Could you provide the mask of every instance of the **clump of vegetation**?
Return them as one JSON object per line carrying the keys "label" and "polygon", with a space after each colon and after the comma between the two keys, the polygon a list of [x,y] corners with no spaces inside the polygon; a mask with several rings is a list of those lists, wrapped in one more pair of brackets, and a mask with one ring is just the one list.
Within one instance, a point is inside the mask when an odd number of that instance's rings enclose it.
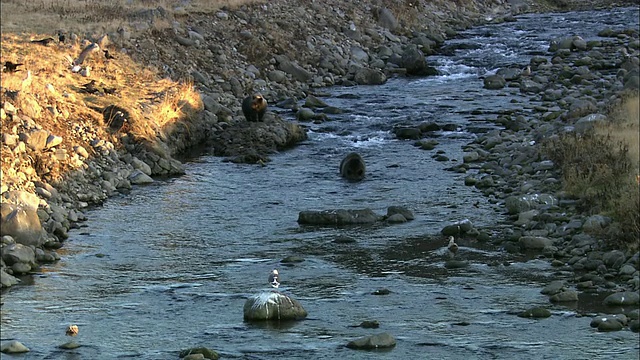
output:
{"label": "clump of vegetation", "polygon": [[563,187],[566,192],[580,200],[580,210],[589,213],[601,213],[611,216],[617,224],[617,231],[608,233],[610,244],[614,247],[637,250],[640,233],[640,217],[639,172],[640,157],[639,152],[639,101],[638,94],[625,99],[620,106],[612,110],[608,116],[609,121],[583,134],[569,133],[549,140],[545,145],[545,152],[549,158],[561,167]]}

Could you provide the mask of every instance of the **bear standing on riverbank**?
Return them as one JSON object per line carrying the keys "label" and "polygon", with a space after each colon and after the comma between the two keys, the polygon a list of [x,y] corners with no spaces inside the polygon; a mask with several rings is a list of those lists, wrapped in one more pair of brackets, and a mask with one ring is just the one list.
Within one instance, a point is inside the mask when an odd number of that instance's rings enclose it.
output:
{"label": "bear standing on riverbank", "polygon": [[366,168],[364,161],[360,155],[354,152],[347,155],[342,161],[340,165],[340,172],[341,176],[351,181],[360,181],[364,178],[365,174]]}
{"label": "bear standing on riverbank", "polygon": [[267,109],[267,102],[261,94],[255,94],[245,98],[242,103],[242,110],[245,117],[249,122],[261,122]]}

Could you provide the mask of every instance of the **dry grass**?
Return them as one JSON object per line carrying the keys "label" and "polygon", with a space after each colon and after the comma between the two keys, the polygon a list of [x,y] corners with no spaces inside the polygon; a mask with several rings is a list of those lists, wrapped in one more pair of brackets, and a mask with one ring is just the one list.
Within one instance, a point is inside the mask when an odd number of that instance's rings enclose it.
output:
{"label": "dry grass", "polygon": [[[0,62],[9,61],[24,64],[19,72],[3,73],[1,79],[1,102],[8,100],[23,114],[33,119],[39,126],[64,139],[62,146],[70,151],[72,146],[81,145],[87,149],[91,149],[86,133],[77,129],[96,129],[98,138],[110,139],[117,143],[117,134],[110,134],[99,110],[113,104],[127,110],[131,116],[129,127],[121,129],[138,138],[153,141],[160,135],[165,127],[181,123],[201,110],[203,106],[199,92],[189,83],[182,83],[160,78],[152,69],[144,68],[123,54],[117,53],[117,60],[107,60],[101,52],[96,52],[85,62],[92,67],[88,77],[71,72],[71,60],[76,57],[82,49],[79,45],[52,44],[45,46],[29,42],[32,36],[24,35],[2,34]],[[83,92],[83,86],[92,80],[105,88],[116,89],[114,94],[102,92],[91,94]],[[20,126],[19,121],[8,119],[1,124],[2,133],[12,133],[14,126]],[[30,72],[30,80],[24,80]]]}
{"label": "dry grass", "polygon": [[206,13],[213,12],[225,7],[232,8],[248,4],[266,2],[253,0],[190,0],[186,6],[182,0],[142,0],[138,1],[122,0],[36,0],[32,1],[12,0],[3,0],[1,4],[0,19],[2,33],[24,33],[22,32],[54,34],[60,29],[81,34],[90,33],[104,33],[114,31],[123,25],[128,23],[133,14],[140,11],[162,7],[169,13],[178,16],[185,13]]}
{"label": "dry grass", "polygon": [[549,141],[545,145],[545,152],[552,160],[561,166],[563,177],[563,186],[566,191],[580,200],[582,210],[589,213],[602,213],[612,216],[619,225],[617,232],[608,234],[612,246],[637,250],[640,233],[640,199],[638,178],[640,161],[639,148],[639,99],[636,95],[629,98],[609,114],[609,123],[583,135],[571,134]]}

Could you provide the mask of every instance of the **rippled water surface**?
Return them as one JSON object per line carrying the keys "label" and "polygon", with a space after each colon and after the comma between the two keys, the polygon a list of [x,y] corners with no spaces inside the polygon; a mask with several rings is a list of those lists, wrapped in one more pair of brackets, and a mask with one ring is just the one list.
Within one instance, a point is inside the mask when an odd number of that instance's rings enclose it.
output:
{"label": "rippled water surface", "polygon": [[[550,38],[578,34],[588,39],[605,27],[638,27],[638,9],[628,9],[604,12],[531,15],[518,18],[517,22],[472,29],[450,43],[480,43],[476,50],[459,50],[452,56],[438,56],[429,59],[444,75],[425,79],[393,79],[383,86],[325,89],[332,95],[323,100],[348,112],[322,124],[310,126],[309,140],[294,149],[273,156],[267,167],[225,163],[219,158],[204,155],[186,165],[187,175],[133,190],[129,195],[109,200],[103,207],[91,212],[85,228],[73,231],[61,252],[62,260],[33,277],[33,285],[17,286],[2,296],[2,340],[18,339],[33,350],[19,359],[108,359],[112,358],[175,359],[180,349],[203,345],[219,351],[225,358],[272,359],[419,359],[423,358],[450,359],[547,359],[638,358],[638,335],[629,331],[598,333],[589,327],[590,317],[576,315],[586,310],[552,304],[538,291],[552,279],[572,276],[549,267],[548,261],[519,259],[492,247],[461,239],[458,256],[470,262],[466,269],[445,270],[445,240],[438,235],[443,226],[467,218],[477,227],[500,229],[504,217],[500,208],[487,203],[474,188],[463,186],[463,175],[443,170],[462,161],[462,147],[475,138],[470,129],[492,128],[484,119],[506,110],[520,108],[529,100],[514,89],[507,97],[483,89],[479,77],[506,65],[526,65],[532,55],[545,54]],[[247,297],[266,288],[269,270],[279,267],[285,292],[301,302],[310,318],[293,324],[250,325],[242,321],[242,308]],[[382,215],[390,205],[404,205],[413,211],[417,218],[406,224],[335,228],[300,227],[296,222],[299,211],[368,207]],[[434,152],[415,148],[411,141],[396,141],[389,131],[396,125],[413,125],[427,121],[457,125],[457,130],[437,133],[438,147],[451,161],[441,162],[432,159]],[[343,346],[353,338],[387,331],[398,339],[393,350],[373,353],[349,350]],[[365,181],[351,184],[340,179],[337,168],[344,154],[358,150],[368,163]],[[70,323],[79,324],[81,348],[64,354],[55,347],[65,341],[64,328]],[[512,314],[536,305],[548,306],[554,316],[540,321],[519,318]],[[379,320],[380,328],[375,330],[352,327],[365,320]],[[290,267],[279,263],[281,259],[292,254],[306,259]],[[385,287],[392,293],[377,297],[370,293]],[[336,238],[352,237],[354,243],[336,243]]]}

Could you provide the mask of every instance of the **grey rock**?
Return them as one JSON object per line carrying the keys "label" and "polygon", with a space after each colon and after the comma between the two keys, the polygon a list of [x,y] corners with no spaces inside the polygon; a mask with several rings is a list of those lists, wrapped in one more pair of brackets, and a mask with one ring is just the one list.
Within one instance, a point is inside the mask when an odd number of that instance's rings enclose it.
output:
{"label": "grey rock", "polygon": [[2,288],[10,287],[19,283],[21,281],[20,280],[13,276],[5,272],[4,268],[3,268],[1,269],[0,270],[0,283]]}
{"label": "grey rock", "polygon": [[551,316],[551,312],[547,309],[542,307],[535,307],[528,309],[518,314],[519,317],[530,318],[546,318]]}
{"label": "grey rock", "polygon": [[549,298],[551,302],[557,303],[562,302],[574,302],[578,301],[578,294],[576,291],[570,290],[566,290],[553,295]]}
{"label": "grey rock", "polygon": [[335,226],[344,225],[363,224],[372,223],[381,220],[381,216],[376,214],[370,209],[346,210],[341,209],[337,210],[311,211],[300,211],[298,219],[298,223],[308,225],[331,225]]}
{"label": "grey rock", "polygon": [[622,251],[618,250],[614,250],[604,254],[602,258],[605,265],[609,268],[615,269],[619,269],[625,262],[626,258],[624,253]]}
{"label": "grey rock", "polygon": [[623,329],[623,325],[618,321],[614,319],[606,319],[598,324],[597,328],[599,332],[604,332],[619,331]]}
{"label": "grey rock", "polygon": [[0,352],[9,354],[24,353],[28,352],[31,350],[28,348],[20,342],[16,340],[12,340],[0,346]]}
{"label": "grey rock", "polygon": [[636,292],[632,292],[627,291],[623,292],[619,292],[612,294],[608,296],[603,300],[603,304],[609,306],[632,306],[640,304],[640,295]]}
{"label": "grey rock", "polygon": [[383,84],[387,81],[387,77],[381,70],[370,68],[359,68],[356,72],[354,76],[354,80],[357,84],[362,85],[379,85]]}
{"label": "grey rock", "polygon": [[291,75],[295,79],[301,82],[307,82],[312,78],[312,74],[299,65],[288,60],[281,58],[280,57],[280,61],[278,65],[279,70],[281,70]]}
{"label": "grey rock", "polygon": [[553,240],[545,237],[539,236],[524,236],[520,237],[518,241],[521,247],[525,249],[536,249],[540,250],[548,246],[552,246],[555,242]]}
{"label": "grey rock", "polygon": [[44,232],[36,209],[3,202],[0,206],[0,211],[1,215],[0,222],[0,235],[11,235],[17,243],[28,245],[39,246],[44,243]]}
{"label": "grey rock", "polygon": [[408,209],[404,207],[400,206],[390,206],[387,208],[387,212],[386,216],[389,217],[395,214],[400,214],[407,220],[414,220],[415,218],[413,213]]}
{"label": "grey rock", "polygon": [[484,78],[484,86],[486,89],[495,90],[504,88],[506,84],[506,80],[500,75],[494,74],[496,75],[490,75]]}
{"label": "grey rock", "polygon": [[357,339],[349,342],[346,346],[352,349],[369,349],[388,348],[396,346],[396,341],[394,337],[387,333],[379,334],[363,337]]}
{"label": "grey rock", "polygon": [[142,171],[138,169],[136,169],[130,174],[128,178],[131,182],[133,184],[138,185],[149,184],[154,182],[154,181],[150,176],[146,174]]}
{"label": "grey rock", "polygon": [[298,301],[288,296],[277,291],[266,291],[251,297],[245,302],[244,309],[244,320],[249,321],[284,320],[298,320],[303,319],[307,316],[307,312]]}
{"label": "grey rock", "polygon": [[541,294],[548,295],[554,295],[564,290],[565,290],[566,286],[567,286],[567,282],[563,280],[554,280],[546,286],[540,291]]}

